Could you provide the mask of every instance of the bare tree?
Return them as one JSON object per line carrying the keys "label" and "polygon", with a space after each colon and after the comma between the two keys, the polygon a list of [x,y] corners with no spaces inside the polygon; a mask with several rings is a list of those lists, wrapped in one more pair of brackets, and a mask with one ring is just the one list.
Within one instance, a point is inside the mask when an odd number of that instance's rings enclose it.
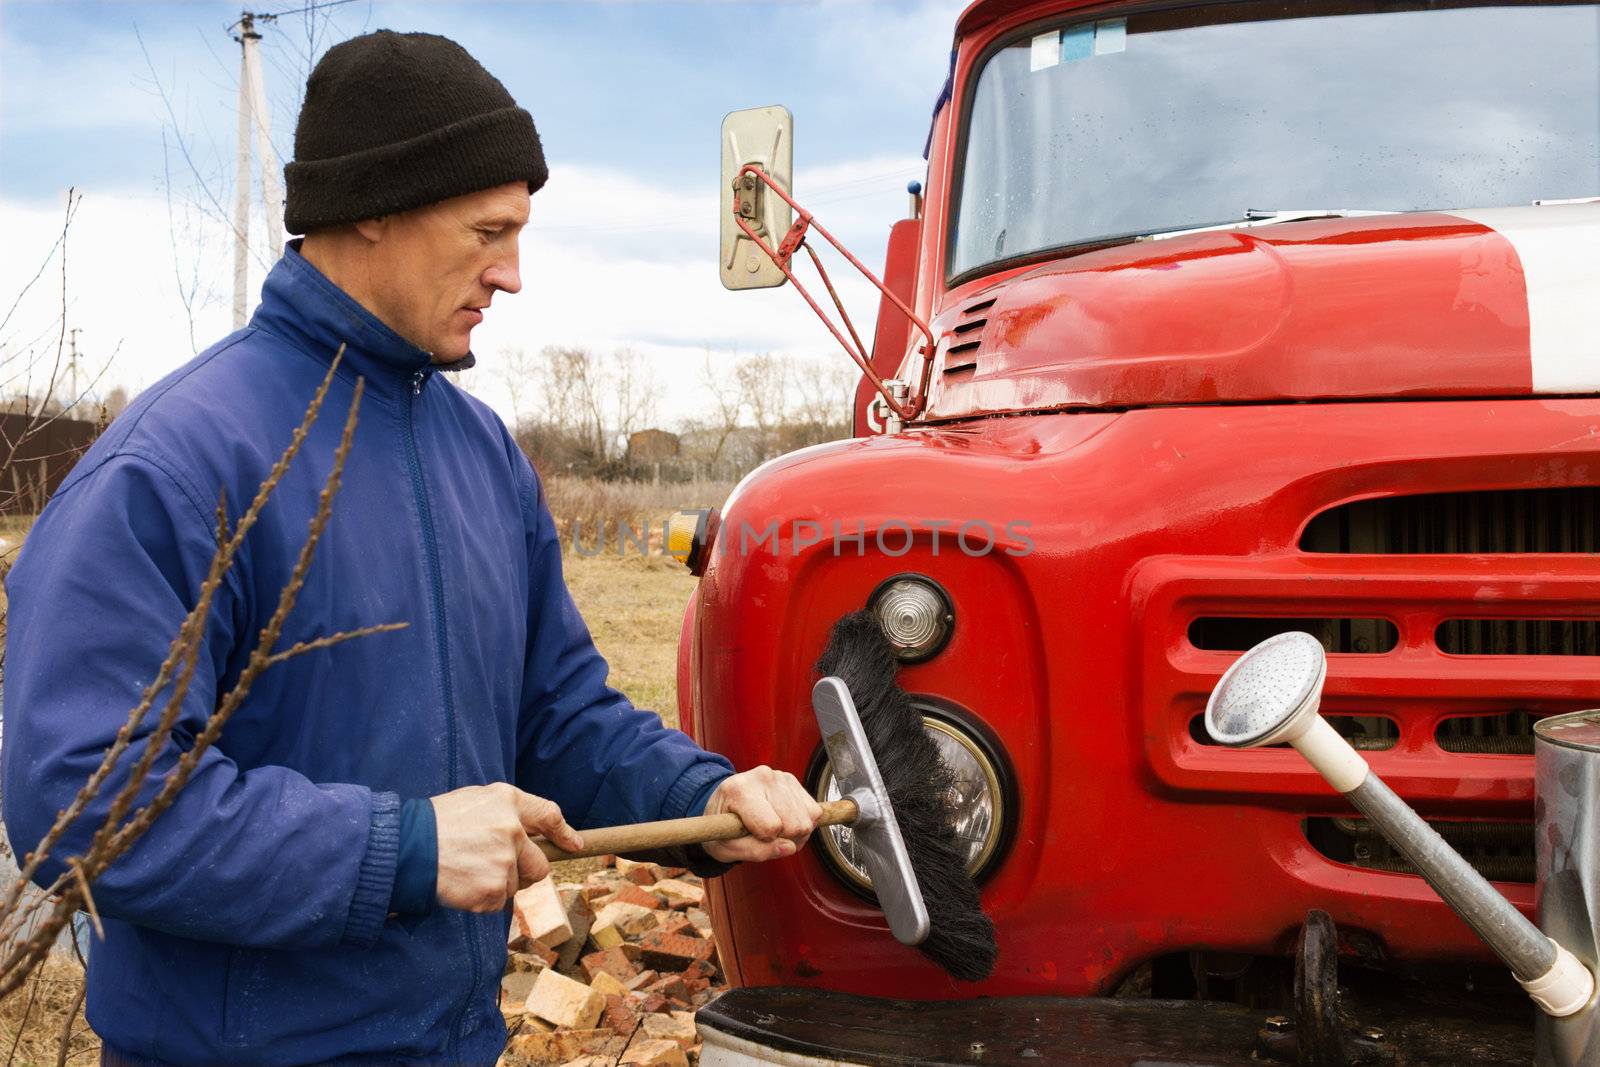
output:
{"label": "bare tree", "polygon": [[602,408],[602,370],[598,359],[591,349],[574,346],[547,346],[540,352],[543,363],[543,420],[546,425],[569,437],[575,447],[593,462],[604,461],[604,414]]}
{"label": "bare tree", "polygon": [[774,454],[777,430],[783,422],[789,405],[788,398],[790,376],[787,364],[769,352],[742,359],[735,371],[735,380],[738,386],[743,409],[748,412],[759,439],[760,461]]}
{"label": "bare tree", "polygon": [[861,373],[851,364],[841,359],[821,357],[805,361],[798,366],[793,377],[795,385],[792,406],[787,413],[780,442],[785,451],[849,436],[852,424],[854,392]]}
{"label": "bare tree", "polygon": [[656,420],[660,388],[652,365],[633,350],[625,348],[612,352],[605,383],[606,389],[612,399],[609,422],[617,437],[624,441],[635,432],[653,426]]}
{"label": "bare tree", "polygon": [[729,439],[739,429],[743,400],[739,382],[734,374],[719,372],[714,366],[709,348],[705,352],[701,373],[701,381],[705,395],[709,402],[705,425],[714,443],[708,459],[713,466],[721,461]]}
{"label": "bare tree", "polygon": [[538,371],[538,357],[521,346],[503,348],[499,354],[500,366],[499,373],[506,390],[511,409],[513,430],[520,429],[525,416],[525,405],[531,398]]}

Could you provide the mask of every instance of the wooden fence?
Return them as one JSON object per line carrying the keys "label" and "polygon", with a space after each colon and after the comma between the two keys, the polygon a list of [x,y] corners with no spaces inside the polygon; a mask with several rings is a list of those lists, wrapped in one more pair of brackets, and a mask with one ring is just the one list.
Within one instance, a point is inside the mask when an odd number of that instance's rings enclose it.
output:
{"label": "wooden fence", "polygon": [[63,417],[33,417],[25,413],[0,412],[0,502],[0,514],[36,514],[98,434],[100,427],[97,422]]}

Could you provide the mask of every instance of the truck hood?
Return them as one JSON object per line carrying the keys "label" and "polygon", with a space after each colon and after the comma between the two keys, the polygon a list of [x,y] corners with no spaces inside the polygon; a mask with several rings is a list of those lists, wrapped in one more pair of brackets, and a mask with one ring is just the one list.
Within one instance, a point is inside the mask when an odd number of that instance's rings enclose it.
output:
{"label": "truck hood", "polygon": [[942,419],[1027,410],[1367,398],[1568,395],[1600,392],[1600,202],[1315,220],[1146,241],[1073,256],[1003,280],[940,314],[933,322],[936,346],[926,418]]}

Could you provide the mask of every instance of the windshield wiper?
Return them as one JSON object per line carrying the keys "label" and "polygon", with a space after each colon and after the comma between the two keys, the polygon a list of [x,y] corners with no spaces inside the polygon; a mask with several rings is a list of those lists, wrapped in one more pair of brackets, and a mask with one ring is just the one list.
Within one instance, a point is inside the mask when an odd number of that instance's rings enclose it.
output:
{"label": "windshield wiper", "polygon": [[1394,214],[1399,213],[1394,211],[1346,208],[1342,209],[1247,209],[1240,220],[1216,224],[1159,231],[1138,236],[1137,240],[1142,241],[1167,239],[1197,233],[1259,227],[1287,222],[1326,218],[1350,218]]}

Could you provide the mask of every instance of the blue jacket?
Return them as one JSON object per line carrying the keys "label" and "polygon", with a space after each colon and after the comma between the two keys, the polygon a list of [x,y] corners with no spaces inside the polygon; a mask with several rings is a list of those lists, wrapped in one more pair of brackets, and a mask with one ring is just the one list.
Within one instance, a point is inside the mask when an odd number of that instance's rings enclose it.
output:
{"label": "blue jacket", "polygon": [[[31,847],[82,784],[160,664],[211,560],[219,490],[236,519],[286,445],[340,343],[348,346],[320,419],[245,544],[212,608],[203,653],[175,735],[151,778],[168,770],[238,674],[290,573],[332,458],[358,375],[366,390],[340,496],[279,646],[366,625],[403,620],[407,628],[301,656],[264,673],[176,803],[93,888],[107,938],[91,948],[88,1019],[107,1044],[131,1058],[186,1064],[406,1063],[494,1063],[505,1041],[497,999],[509,918],[438,908],[421,917],[391,918],[402,801],[501,780],[554,800],[578,828],[692,815],[731,767],[606,686],[607,670],[563,583],[559,540],[536,475],[494,413],[434,372],[428,355],[386,328],[290,248],[271,272],[252,323],[145,391],[80,461],[37,521],[6,583],[10,604],[1,765],[5,822],[19,853]],[[81,852],[105,802],[80,821],[57,856]]]}

